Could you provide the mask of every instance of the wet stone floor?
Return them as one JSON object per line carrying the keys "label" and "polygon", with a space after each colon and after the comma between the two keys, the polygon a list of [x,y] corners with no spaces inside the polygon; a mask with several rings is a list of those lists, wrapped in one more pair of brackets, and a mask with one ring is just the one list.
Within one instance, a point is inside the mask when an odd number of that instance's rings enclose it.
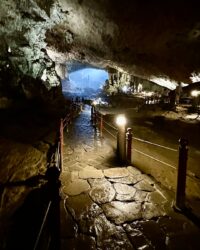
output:
{"label": "wet stone floor", "polygon": [[200,230],[190,221],[182,215],[174,212],[172,208],[172,200],[166,191],[161,189],[155,181],[132,166],[119,166],[115,160],[114,150],[105,139],[101,139],[90,123],[90,107],[86,107],[65,135],[64,156],[64,164],[61,176],[61,249],[73,249],[77,250],[81,249],[130,249],[147,250],[156,249],[160,250],[167,249],[174,250],[195,249],[199,249],[200,241]]}

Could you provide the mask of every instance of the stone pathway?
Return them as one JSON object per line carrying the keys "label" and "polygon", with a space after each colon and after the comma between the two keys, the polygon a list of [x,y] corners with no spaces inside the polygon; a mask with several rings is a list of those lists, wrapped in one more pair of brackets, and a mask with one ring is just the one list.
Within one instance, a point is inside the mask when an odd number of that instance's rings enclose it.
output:
{"label": "stone pathway", "polygon": [[61,175],[61,242],[61,249],[73,249],[77,250],[81,249],[128,249],[149,250],[153,249],[188,250],[199,249],[200,241],[200,230],[192,223],[182,215],[176,213],[171,209],[172,201],[166,191],[162,190],[157,183],[148,176],[142,173],[137,169],[131,166],[123,166],[119,167],[114,160],[114,151],[105,140],[101,140],[90,123],[90,111],[87,107],[77,119],[66,135],[64,150],[64,169]]}

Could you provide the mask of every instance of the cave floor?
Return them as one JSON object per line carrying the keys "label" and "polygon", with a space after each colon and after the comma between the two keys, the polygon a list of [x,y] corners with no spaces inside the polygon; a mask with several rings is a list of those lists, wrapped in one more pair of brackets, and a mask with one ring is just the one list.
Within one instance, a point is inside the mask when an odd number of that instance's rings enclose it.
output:
{"label": "cave floor", "polygon": [[84,110],[65,134],[64,143],[64,149],[63,170],[61,174],[61,199],[60,206],[61,226],[60,231],[61,249],[171,249],[198,249],[200,242],[200,229],[182,214],[176,212],[172,209],[173,199],[170,193],[163,188],[151,178],[132,166],[123,166],[119,165],[115,158],[115,150],[107,140],[100,138],[99,134],[90,123],[90,109],[86,106]]}

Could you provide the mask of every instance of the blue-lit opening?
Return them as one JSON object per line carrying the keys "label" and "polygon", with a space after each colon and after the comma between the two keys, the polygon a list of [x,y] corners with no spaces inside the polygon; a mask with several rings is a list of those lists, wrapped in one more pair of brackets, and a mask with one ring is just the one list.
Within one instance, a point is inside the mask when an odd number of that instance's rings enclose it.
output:
{"label": "blue-lit opening", "polygon": [[89,67],[87,65],[87,67],[83,65],[83,66],[76,68],[73,69],[73,71],[69,72],[68,79],[63,80],[62,84],[63,92],[64,94],[69,95],[87,96],[89,97],[93,96],[97,96],[101,91],[103,85],[108,78],[108,74],[105,70]]}

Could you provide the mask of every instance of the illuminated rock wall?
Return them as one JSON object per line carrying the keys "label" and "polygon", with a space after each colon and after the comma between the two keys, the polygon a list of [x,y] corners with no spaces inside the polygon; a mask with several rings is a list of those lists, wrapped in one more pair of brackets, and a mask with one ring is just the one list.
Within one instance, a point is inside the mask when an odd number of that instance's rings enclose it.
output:
{"label": "illuminated rock wall", "polygon": [[109,66],[133,75],[148,79],[155,77],[170,79],[177,81],[188,82],[199,80],[200,64],[199,54],[200,50],[200,19],[198,9],[198,1],[193,0],[177,2],[152,0],[151,2],[125,1],[122,6],[121,1],[107,0],[96,1],[90,0],[85,1],[77,0],[53,0],[49,1],[35,0],[0,0],[0,60],[1,72],[6,64],[20,74],[29,76],[35,79],[42,79],[47,88],[60,84],[60,79],[63,75],[60,69],[65,62],[74,59],[105,68]]}

